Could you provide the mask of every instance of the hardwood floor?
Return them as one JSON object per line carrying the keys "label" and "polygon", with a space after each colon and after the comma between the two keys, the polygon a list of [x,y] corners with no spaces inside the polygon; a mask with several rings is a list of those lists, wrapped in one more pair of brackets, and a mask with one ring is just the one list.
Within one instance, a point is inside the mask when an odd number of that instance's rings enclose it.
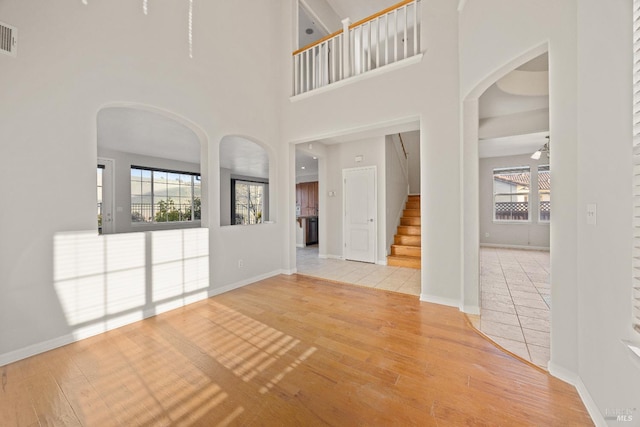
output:
{"label": "hardwood floor", "polygon": [[471,329],[458,309],[420,302],[417,297],[294,275],[279,276],[0,368],[2,387],[0,394],[0,425],[128,426],[137,425],[283,425],[287,426],[342,425],[400,426],[415,425],[542,425],[546,426],[593,425],[574,388],[502,352]]}

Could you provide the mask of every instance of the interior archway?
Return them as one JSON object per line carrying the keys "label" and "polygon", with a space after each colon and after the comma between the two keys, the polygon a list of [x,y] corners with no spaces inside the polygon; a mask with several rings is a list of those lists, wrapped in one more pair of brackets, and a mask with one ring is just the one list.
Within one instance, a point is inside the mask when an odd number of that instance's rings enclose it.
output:
{"label": "interior archway", "polygon": [[237,225],[249,225],[273,222],[273,192],[270,183],[274,182],[275,170],[273,163],[274,157],[267,146],[249,137],[238,135],[227,135],[221,139],[219,150],[220,178],[220,226]]}
{"label": "interior archway", "polygon": [[[96,115],[97,127],[97,153],[99,159],[109,161],[112,166],[112,204],[106,208],[112,210],[113,225],[111,231],[117,233],[177,228],[208,227],[208,201],[206,195],[207,137],[200,127],[179,115],[153,106],[127,103],[112,103],[101,108]],[[136,172],[139,176],[136,188],[133,179]],[[153,185],[154,178],[157,183]]]}
{"label": "interior archway", "polygon": [[[480,314],[481,303],[480,274],[480,234],[481,230],[480,221],[480,162],[479,141],[484,135],[480,135],[479,125],[480,121],[479,99],[491,87],[519,68],[544,55],[549,51],[546,43],[532,49],[515,59],[505,64],[483,80],[463,99],[463,197],[464,201],[463,220],[464,227],[463,234],[464,238],[463,247],[464,251],[463,292],[463,311],[469,314]],[[545,131],[538,134],[539,138],[544,138],[543,133],[548,135],[548,109],[547,112],[547,126]],[[527,159],[535,149],[531,149],[530,153],[522,157]],[[535,177],[537,177],[538,170],[535,170]],[[486,191],[481,196],[486,197]],[[534,176],[532,172],[532,185]],[[528,214],[533,216],[533,211]],[[518,74],[517,78],[523,77]],[[547,100],[547,109],[549,104]]]}

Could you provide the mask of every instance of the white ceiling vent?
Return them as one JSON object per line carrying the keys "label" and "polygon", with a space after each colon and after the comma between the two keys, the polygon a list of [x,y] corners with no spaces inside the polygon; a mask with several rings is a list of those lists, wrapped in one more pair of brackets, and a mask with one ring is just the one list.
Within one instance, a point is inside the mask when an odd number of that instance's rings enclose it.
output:
{"label": "white ceiling vent", "polygon": [[6,54],[15,57],[17,54],[17,28],[8,25],[0,22],[0,53]]}

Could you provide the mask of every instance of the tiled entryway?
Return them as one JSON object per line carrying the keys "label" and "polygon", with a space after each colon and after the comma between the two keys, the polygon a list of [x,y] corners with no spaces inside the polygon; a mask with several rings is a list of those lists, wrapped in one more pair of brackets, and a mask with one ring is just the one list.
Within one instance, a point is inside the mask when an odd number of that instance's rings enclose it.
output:
{"label": "tiled entryway", "polygon": [[480,251],[481,283],[481,316],[469,316],[475,327],[505,349],[545,369],[550,357],[549,351],[551,290],[549,277],[550,269],[550,252],[482,247]]}
{"label": "tiled entryway", "polygon": [[318,257],[318,245],[314,245],[303,248],[297,248],[297,270],[299,274],[348,283],[409,294],[419,296],[421,291],[420,280],[420,270],[410,268],[387,266],[334,259],[322,259]]}

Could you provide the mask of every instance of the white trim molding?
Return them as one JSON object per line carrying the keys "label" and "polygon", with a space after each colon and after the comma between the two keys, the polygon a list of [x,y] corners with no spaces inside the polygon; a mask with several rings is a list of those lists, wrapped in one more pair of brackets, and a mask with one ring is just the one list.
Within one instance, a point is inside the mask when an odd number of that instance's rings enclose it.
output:
{"label": "white trim molding", "polygon": [[575,387],[592,420],[596,426],[601,427],[599,426],[605,427],[607,424],[604,418],[580,377],[574,372],[562,367],[556,365],[550,360],[547,367],[549,373],[553,376]]}
{"label": "white trim molding", "polygon": [[368,79],[372,77],[415,64],[420,63],[425,53],[420,53],[418,54],[401,60],[366,72],[361,74],[358,74],[336,82],[296,95],[292,96],[289,98],[291,102],[296,102],[318,94],[330,91],[360,81]]}
{"label": "white trim molding", "polygon": [[420,301],[432,303],[442,305],[453,307],[461,309],[459,300],[430,295],[421,292],[420,297]]}
{"label": "white trim molding", "polygon": [[86,338],[92,337],[116,328],[142,320],[179,308],[184,307],[196,302],[275,276],[282,274],[294,274],[295,270],[286,270],[280,269],[274,271],[249,278],[218,288],[206,288],[192,295],[185,296],[170,303],[160,304],[150,309],[143,310],[132,316],[128,316],[118,321],[117,320],[108,324],[102,323],[89,327],[82,328],[65,335],[45,341],[29,345],[19,349],[6,353],[0,355],[0,367],[65,345],[80,341]]}
{"label": "white trim molding", "polygon": [[462,305],[460,308],[461,311],[467,314],[478,315],[482,314],[481,313],[480,308],[478,305]]}
{"label": "white trim molding", "polygon": [[483,247],[497,248],[514,249],[528,250],[537,251],[550,251],[550,247],[535,246],[517,245],[499,244],[485,243],[481,243],[480,246]]}

